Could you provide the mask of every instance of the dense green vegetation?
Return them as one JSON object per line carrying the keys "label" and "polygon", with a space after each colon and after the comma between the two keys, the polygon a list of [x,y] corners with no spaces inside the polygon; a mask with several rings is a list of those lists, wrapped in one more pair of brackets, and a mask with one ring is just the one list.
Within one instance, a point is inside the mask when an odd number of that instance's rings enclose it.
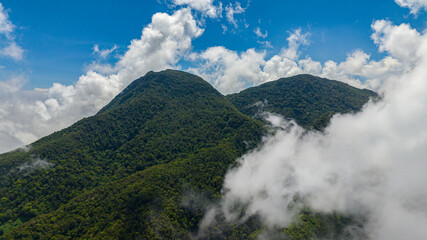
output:
{"label": "dense green vegetation", "polygon": [[[25,150],[18,150],[0,155],[0,239],[88,239],[187,239],[195,236],[198,225],[210,203],[215,203],[220,199],[223,177],[236,158],[257,145],[264,131],[260,122],[240,112],[231,101],[243,112],[252,115],[259,110],[246,106],[267,99],[268,103],[264,109],[292,117],[307,127],[329,120],[331,112],[342,112],[357,111],[374,93],[342,85],[347,89],[345,101],[341,99],[341,84],[300,74],[301,82],[280,79],[283,96],[271,86],[265,92],[266,84],[237,94],[225,97],[198,76],[177,71],[168,70],[157,73],[151,72],[136,80],[96,115],[82,120],[70,127],[41,139]],[[296,239],[302,239],[323,234],[327,226],[338,226],[337,218],[305,212],[301,221],[311,223],[291,226],[280,232]],[[255,217],[244,224],[229,224],[208,237],[221,239],[225,236],[231,239],[255,238],[262,228]],[[307,112],[316,109],[315,114],[288,115],[291,106],[283,105],[289,97],[288,103],[296,104]],[[316,96],[323,101],[334,101],[323,107],[306,99]],[[309,85],[316,83],[316,87]]]}
{"label": "dense green vegetation", "polygon": [[376,93],[366,89],[361,90],[341,82],[326,79],[310,75],[304,74],[287,78],[283,78],[276,81],[266,83],[256,87],[246,89],[239,93],[228,95],[227,97],[241,112],[251,116],[255,116],[264,111],[276,113],[296,121],[300,125],[306,128],[314,128],[321,131],[329,122],[330,117],[335,113],[346,113],[359,111],[366,102],[372,97],[377,97]]}
{"label": "dense green vegetation", "polygon": [[308,209],[303,209],[298,217],[296,223],[291,224],[284,229],[284,232],[292,239],[363,239],[367,239],[362,230],[363,226],[363,220],[358,216],[342,216],[338,214],[326,214],[314,213]]}
{"label": "dense green vegetation", "polygon": [[[80,121],[68,128],[55,133],[32,144],[29,151],[17,151],[0,155],[0,167],[2,174],[0,194],[2,198],[0,208],[1,231],[8,232],[11,227],[41,214],[51,212],[83,192],[104,183],[120,179],[157,164],[167,163],[179,157],[184,157],[202,149],[215,146],[223,139],[235,136],[238,129],[247,129],[258,134],[260,127],[248,117],[240,113],[218,92],[200,78],[186,73],[171,71],[157,73],[149,73],[143,78],[137,80],[97,115]],[[19,171],[18,167],[26,162],[30,162],[37,157],[54,165],[50,168],[34,169],[34,171]],[[258,139],[245,138],[245,134],[241,133],[236,138],[236,145],[242,148],[246,147],[245,142],[254,142]],[[127,96],[134,93],[132,97]],[[114,104],[120,102],[119,106]]]}

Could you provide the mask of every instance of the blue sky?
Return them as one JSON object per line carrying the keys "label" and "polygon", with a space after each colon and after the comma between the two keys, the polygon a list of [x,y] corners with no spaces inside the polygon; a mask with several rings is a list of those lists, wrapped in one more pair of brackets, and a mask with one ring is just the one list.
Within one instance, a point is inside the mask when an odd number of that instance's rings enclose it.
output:
{"label": "blue sky", "polygon": [[[73,85],[86,70],[86,66],[94,60],[93,47],[96,43],[101,48],[110,48],[117,44],[116,54],[124,53],[131,40],[140,37],[142,28],[150,23],[152,15],[158,12],[171,13],[178,8],[160,0],[130,1],[102,1],[88,0],[59,1],[45,0],[38,1],[11,0],[2,1],[4,8],[8,10],[10,20],[16,27],[16,42],[25,50],[23,59],[19,61],[7,58],[0,58],[1,71],[0,75],[4,80],[13,75],[20,74],[25,76],[27,80],[25,88],[48,88],[55,82]],[[244,51],[250,48],[265,49],[259,41],[269,41],[274,48],[267,48],[267,55],[274,55],[287,45],[286,39],[290,31],[299,28],[310,33],[310,45],[302,47],[302,55],[310,56],[313,60],[324,61],[328,60],[343,61],[349,52],[359,48],[371,54],[371,59],[377,59],[383,56],[370,38],[372,31],[370,26],[376,19],[388,19],[396,24],[406,22],[416,29],[424,29],[426,15],[422,12],[415,16],[409,14],[409,9],[399,7],[393,0],[381,0],[375,1],[361,0],[319,1],[315,0],[297,1],[251,0],[253,1],[240,1],[242,7],[246,8],[244,13],[236,15],[237,29],[224,18],[218,19],[205,18],[205,32],[193,41],[193,50],[200,51],[215,46],[222,46],[235,51]],[[253,33],[258,26],[262,33],[268,32],[266,39],[261,39]],[[113,56],[109,61],[113,63],[116,59]],[[227,27],[228,31],[224,32],[222,25]],[[225,7],[229,2],[223,1]]]}
{"label": "blue sky", "polygon": [[[370,239],[427,239],[426,191],[427,119],[427,0],[300,0],[296,1],[248,0],[36,0],[0,0],[0,154],[29,144],[40,138],[67,127],[85,117],[93,116],[135,79],[152,70],[159,71],[168,68],[180,69],[200,75],[222,93],[227,94],[280,78],[306,73],[340,81],[361,88],[369,88],[381,94],[381,101],[370,102],[357,114],[335,115],[325,133],[307,134],[296,126],[290,127],[274,115],[272,123],[282,125],[286,132],[279,131],[271,138],[267,137],[261,147],[245,156],[239,169],[229,172],[224,182],[234,204],[236,199],[242,200],[249,209],[277,227],[278,221],[289,222],[292,213],[283,212],[292,196],[308,196],[306,204],[323,212],[353,212],[356,208],[370,213],[365,228]],[[292,187],[283,188],[283,176],[288,173],[295,181]],[[220,202],[227,204],[227,196]],[[232,176],[249,176],[238,179]]]}
{"label": "blue sky", "polygon": [[388,80],[414,69],[422,54],[422,47],[426,38],[426,18],[427,0],[343,0],[339,1],[205,0],[98,1],[92,0],[55,1],[51,0],[0,0],[0,153],[32,142],[53,132],[69,126],[84,117],[92,116],[110,101],[130,83],[150,71],[158,71],[170,68],[187,71],[199,75],[223,94],[238,92],[246,88],[293,75],[306,73],[344,82],[356,87],[381,91]]}

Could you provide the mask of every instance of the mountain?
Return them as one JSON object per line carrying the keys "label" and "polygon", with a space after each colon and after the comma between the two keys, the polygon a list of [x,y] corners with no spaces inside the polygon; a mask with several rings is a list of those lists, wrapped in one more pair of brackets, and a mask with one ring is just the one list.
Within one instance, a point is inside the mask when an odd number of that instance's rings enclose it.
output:
{"label": "mountain", "polygon": [[[239,156],[257,146],[264,132],[262,122],[248,116],[250,107],[254,103],[267,99],[270,108],[278,113],[288,113],[280,108],[293,108],[280,103],[293,96],[291,103],[299,103],[300,108],[310,110],[312,103],[307,96],[317,96],[322,99],[334,99],[345,104],[328,105],[317,112],[317,117],[332,112],[346,112],[359,110],[363,103],[353,103],[375,93],[344,86],[352,91],[354,97],[341,100],[340,89],[335,82],[306,75],[300,75],[302,85],[295,83],[283,88],[283,95],[278,91],[265,91],[272,83],[263,85],[225,97],[202,79],[194,75],[178,71],[167,70],[157,73],[151,72],[136,80],[94,116],[83,119],[70,127],[52,134],[35,142],[26,149],[20,149],[0,155],[0,238],[9,239],[70,239],[88,238],[103,239],[188,239],[197,231],[198,225],[209,205],[219,202],[223,179],[226,172]],[[259,227],[255,218],[246,224],[232,225],[225,234],[230,238],[241,239],[254,233]],[[323,85],[322,92],[317,86],[300,90],[300,86],[309,86],[312,82]],[[246,95],[248,91],[255,91],[266,98]],[[313,118],[306,126],[314,123]]]}
{"label": "mountain", "polygon": [[[28,151],[18,150],[0,156],[1,182],[0,194],[2,198],[0,207],[2,230],[6,233],[14,227],[35,217],[55,210],[82,193],[100,185],[126,177],[132,174],[158,164],[165,164],[177,159],[186,157],[203,149],[215,146],[225,139],[232,139],[237,147],[232,149],[241,153],[250,142],[256,142],[260,133],[260,125],[241,113],[209,84],[200,78],[190,74],[176,71],[164,71],[159,73],[150,72],[143,77],[135,81],[95,116],[81,120],[68,128],[50,135],[30,145]],[[38,166],[36,162],[44,162],[45,166]]]}
{"label": "mountain", "polygon": [[228,95],[227,98],[231,102],[242,112],[250,116],[255,116],[261,112],[265,111],[279,114],[288,118],[293,119],[300,125],[307,128],[323,129],[328,123],[331,116],[336,113],[346,113],[359,111],[366,102],[371,98],[378,97],[375,92],[365,89],[358,89],[342,82],[322,78],[306,74],[302,74],[287,78],[284,78],[244,90],[239,93]]}

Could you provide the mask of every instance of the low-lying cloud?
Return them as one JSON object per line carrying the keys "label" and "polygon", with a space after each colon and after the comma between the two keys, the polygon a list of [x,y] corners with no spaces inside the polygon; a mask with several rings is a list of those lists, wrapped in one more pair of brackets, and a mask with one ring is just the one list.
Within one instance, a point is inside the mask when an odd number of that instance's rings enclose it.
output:
{"label": "low-lying cloud", "polygon": [[[367,219],[363,231],[371,239],[427,239],[427,159],[427,94],[427,35],[420,35],[415,50],[417,60],[412,70],[384,80],[381,88],[382,100],[378,102],[369,102],[358,114],[342,115],[335,115],[324,133],[306,131],[292,122],[286,121],[277,116],[271,115],[268,119],[276,130],[273,135],[265,137],[261,146],[238,160],[238,166],[230,170],[225,177],[224,194],[219,210],[230,222],[256,215],[260,217],[266,227],[284,227],[291,223],[304,205],[318,212],[325,213],[337,212],[352,215],[364,215]],[[213,211],[203,220],[203,226],[208,226]],[[244,214],[235,206],[244,206]]]}
{"label": "low-lying cloud", "polygon": [[20,172],[24,172],[26,173],[41,169],[45,169],[50,168],[54,165],[46,160],[44,160],[39,158],[35,158],[29,162],[27,162],[17,167],[18,171]]}

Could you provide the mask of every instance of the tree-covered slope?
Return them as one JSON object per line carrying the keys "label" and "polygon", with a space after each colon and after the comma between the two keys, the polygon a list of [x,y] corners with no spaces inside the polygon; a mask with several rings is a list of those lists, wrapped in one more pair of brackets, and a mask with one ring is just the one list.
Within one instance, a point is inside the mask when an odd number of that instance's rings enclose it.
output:
{"label": "tree-covered slope", "polygon": [[375,92],[365,89],[359,89],[344,83],[314,76],[306,74],[303,74],[266,83],[256,87],[249,88],[238,93],[226,96],[240,111],[250,116],[254,116],[261,111],[266,111],[276,113],[288,118],[294,119],[299,124],[307,128],[313,127],[318,130],[323,128],[327,125],[330,118],[334,113],[345,113],[359,111],[369,98],[377,96]]}
{"label": "tree-covered slope", "polygon": [[[244,139],[257,141],[257,129],[251,129],[253,125],[247,122],[234,132],[234,135],[224,139],[215,146],[204,148],[184,158],[180,157],[171,162],[154,166],[118,181],[100,186],[91,191],[81,194],[57,210],[50,213],[36,218],[19,227],[6,237],[10,239],[34,238],[77,239],[190,239],[197,231],[198,225],[210,203],[217,202],[219,198],[224,176],[228,168],[238,156],[242,154],[245,148],[239,144]],[[239,231],[235,239],[241,239],[243,231]]]}
{"label": "tree-covered slope", "polygon": [[[28,150],[20,150],[0,155],[1,178],[0,183],[0,231],[6,233],[15,227],[35,217],[55,210],[83,192],[99,185],[123,178],[154,165],[166,163],[178,158],[187,156],[204,148],[215,146],[224,139],[236,135],[236,130],[243,127],[260,134],[259,125],[241,113],[208,83],[196,76],[183,72],[167,70],[159,73],[150,72],[145,76],[135,81],[95,116],[81,120],[72,126],[33,143]],[[238,147],[249,147],[252,139],[245,139],[243,134],[241,139],[236,139]]]}
{"label": "tree-covered slope", "polygon": [[[19,150],[0,155],[0,239],[190,239],[197,232],[200,221],[211,203],[219,203],[224,174],[238,157],[258,144],[263,132],[262,124],[251,117],[258,111],[259,107],[246,107],[267,99],[264,110],[295,118],[298,122],[305,121],[304,127],[311,128],[322,119],[328,120],[331,112],[346,112],[357,111],[375,93],[365,90],[358,90],[347,85],[306,75],[296,76],[304,80],[290,83],[285,79],[266,84],[225,97],[198,76],[178,71],[168,70],[157,73],[151,72],[131,84],[96,115],[82,120],[68,128],[50,135],[34,143],[27,150]],[[328,236],[330,228],[339,233],[346,222],[353,224],[352,220],[339,216],[326,216],[308,212],[302,213],[301,223],[278,230],[292,239],[303,239]],[[256,238],[261,226],[255,217],[244,224],[232,224],[224,223],[219,226],[212,226],[212,234],[206,237],[213,239],[241,239]],[[300,115],[288,115],[295,106],[308,112]],[[320,99],[321,103],[311,102],[310,97]],[[317,110],[313,116],[307,111]],[[241,113],[230,101],[246,114]]]}

